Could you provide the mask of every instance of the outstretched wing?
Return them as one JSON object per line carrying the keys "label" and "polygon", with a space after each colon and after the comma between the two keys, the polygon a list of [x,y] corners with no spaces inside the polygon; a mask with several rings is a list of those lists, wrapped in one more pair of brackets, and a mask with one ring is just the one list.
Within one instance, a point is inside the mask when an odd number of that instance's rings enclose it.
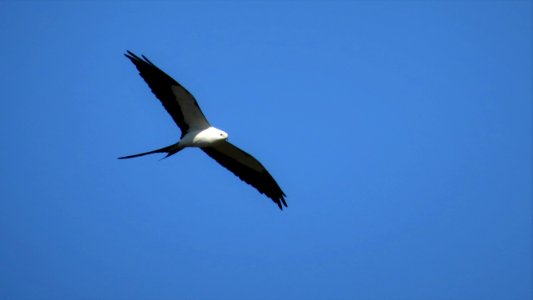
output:
{"label": "outstretched wing", "polygon": [[271,199],[282,209],[282,203],[286,208],[287,206],[284,193],[274,179],[259,161],[247,153],[228,142],[224,141],[214,146],[201,148],[204,152],[242,180],[256,188],[260,193],[264,194]]}
{"label": "outstretched wing", "polygon": [[209,123],[201,110],[192,94],[190,93],[176,81],[156,66],[144,56],[141,58],[129,51],[124,55],[131,60],[138,70],[140,74],[167,111],[181,130],[183,137],[190,128],[198,129],[202,129],[210,127]]}

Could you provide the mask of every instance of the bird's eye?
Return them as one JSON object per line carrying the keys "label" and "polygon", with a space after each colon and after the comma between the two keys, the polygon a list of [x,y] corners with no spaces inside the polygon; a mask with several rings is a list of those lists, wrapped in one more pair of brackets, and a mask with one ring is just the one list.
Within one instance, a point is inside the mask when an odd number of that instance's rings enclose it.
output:
{"label": "bird's eye", "polygon": [[223,137],[223,134],[221,132],[220,135],[221,136]]}

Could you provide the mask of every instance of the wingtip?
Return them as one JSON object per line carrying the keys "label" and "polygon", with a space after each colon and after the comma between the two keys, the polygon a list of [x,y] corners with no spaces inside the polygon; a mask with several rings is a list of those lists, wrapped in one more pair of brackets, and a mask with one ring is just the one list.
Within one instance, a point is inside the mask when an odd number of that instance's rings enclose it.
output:
{"label": "wingtip", "polygon": [[135,59],[137,56],[132,52],[130,50],[126,50],[126,53],[124,53],[125,56],[130,59]]}
{"label": "wingtip", "polygon": [[283,206],[288,207],[288,206],[285,200],[285,194],[281,194],[283,195],[277,200],[279,201],[276,201],[276,203],[280,209],[281,210],[283,210]]}
{"label": "wingtip", "polygon": [[129,50],[126,50],[126,52],[124,55],[129,59],[135,64],[136,64],[139,62],[143,62],[148,64],[154,66],[154,65],[146,56],[142,55],[140,57],[135,54]]}
{"label": "wingtip", "polygon": [[146,62],[152,65],[154,65],[146,56],[142,55],[141,56],[145,61]]}
{"label": "wingtip", "polygon": [[[125,54],[124,55],[134,63],[145,61],[142,59],[134,53],[128,50],[127,50]],[[145,57],[143,56],[142,56],[143,58]]]}

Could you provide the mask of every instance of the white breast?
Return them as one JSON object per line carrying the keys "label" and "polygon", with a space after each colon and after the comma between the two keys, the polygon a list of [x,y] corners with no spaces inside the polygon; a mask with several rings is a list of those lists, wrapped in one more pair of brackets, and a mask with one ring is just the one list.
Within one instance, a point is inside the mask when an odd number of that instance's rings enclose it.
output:
{"label": "white breast", "polygon": [[212,146],[222,141],[226,140],[228,136],[225,132],[214,127],[210,127],[203,130],[194,131],[190,131],[184,136],[180,142],[181,145],[185,147],[203,147]]}

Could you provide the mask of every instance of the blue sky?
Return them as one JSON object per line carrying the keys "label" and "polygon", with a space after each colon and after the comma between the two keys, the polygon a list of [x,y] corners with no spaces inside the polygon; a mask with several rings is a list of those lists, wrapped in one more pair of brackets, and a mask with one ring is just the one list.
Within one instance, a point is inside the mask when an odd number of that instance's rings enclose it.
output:
{"label": "blue sky", "polygon": [[[0,295],[2,299],[441,299],[532,299],[532,69],[532,3],[528,1],[500,1],[206,2],[1,2],[0,7],[0,88],[3,108],[0,112],[0,195]],[[197,149],[188,149],[162,162],[157,155],[124,161],[115,158],[176,143],[180,132],[123,53],[128,50],[144,55],[193,92],[212,124],[230,133],[230,140],[262,161],[286,192],[289,208],[283,211]]]}

